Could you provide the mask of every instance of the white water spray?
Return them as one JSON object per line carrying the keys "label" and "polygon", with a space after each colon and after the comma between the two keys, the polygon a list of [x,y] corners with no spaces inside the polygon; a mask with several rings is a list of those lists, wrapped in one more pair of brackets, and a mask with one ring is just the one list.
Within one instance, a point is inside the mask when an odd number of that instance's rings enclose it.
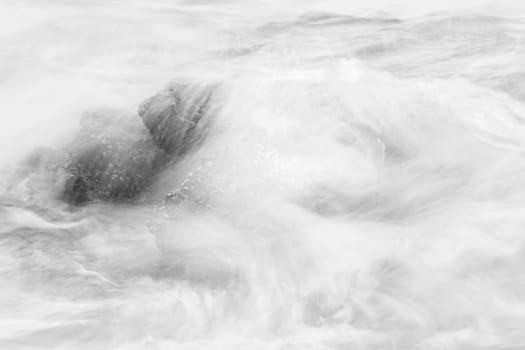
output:
{"label": "white water spray", "polygon": [[[98,3],[22,1],[2,4],[6,29],[1,38],[0,94],[4,115],[0,204],[0,345],[6,349],[519,349],[525,345],[523,206],[525,202],[525,141],[524,23],[520,18],[520,5],[470,2],[427,5],[381,1],[350,5],[336,1],[299,3],[253,2],[250,6],[236,2],[118,2]],[[111,108],[136,119],[139,103],[172,80],[219,84],[222,92],[205,142],[161,173],[140,202],[124,205],[97,201],[74,209],[60,199],[63,157],[79,131],[83,112]]]}

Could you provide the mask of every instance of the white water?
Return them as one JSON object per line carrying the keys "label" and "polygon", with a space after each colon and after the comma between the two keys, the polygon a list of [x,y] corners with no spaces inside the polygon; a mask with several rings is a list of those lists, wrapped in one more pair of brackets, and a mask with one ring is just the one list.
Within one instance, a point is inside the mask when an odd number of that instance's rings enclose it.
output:
{"label": "white water", "polygon": [[[221,2],[159,1],[4,1],[0,3],[0,100],[2,105],[0,199],[0,348],[12,349],[525,349],[525,27],[524,6],[511,2],[447,1],[434,4],[396,1]],[[172,168],[149,192],[149,201],[138,205],[93,204],[73,210],[57,199],[62,181],[57,173],[27,159],[39,146],[61,151],[78,130],[82,112],[109,107],[135,113],[140,102],[174,79],[220,82],[224,89],[222,108],[204,145]],[[164,197],[173,190],[184,194],[182,202],[164,204]]]}

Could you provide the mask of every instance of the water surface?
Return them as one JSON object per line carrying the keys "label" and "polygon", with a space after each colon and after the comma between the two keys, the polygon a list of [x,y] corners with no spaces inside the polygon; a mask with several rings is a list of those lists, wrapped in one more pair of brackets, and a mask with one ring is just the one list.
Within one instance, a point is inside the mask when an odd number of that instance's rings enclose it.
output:
{"label": "water surface", "polygon": [[[0,36],[0,97],[2,104],[0,195],[0,342],[2,349],[515,349],[525,348],[525,154],[525,13],[519,4],[464,1],[424,4],[397,1],[339,2],[139,1],[22,1],[0,2],[2,29]],[[138,202],[123,204],[96,202],[73,208],[59,198],[64,184],[63,161],[82,126],[84,113],[108,109],[136,124],[138,104],[173,80],[219,84],[223,92],[206,140],[165,172]]]}

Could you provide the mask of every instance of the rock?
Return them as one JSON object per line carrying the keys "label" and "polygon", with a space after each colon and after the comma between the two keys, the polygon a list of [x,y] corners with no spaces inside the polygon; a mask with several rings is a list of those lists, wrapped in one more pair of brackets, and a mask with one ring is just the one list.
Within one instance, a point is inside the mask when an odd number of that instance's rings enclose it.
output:
{"label": "rock", "polygon": [[82,129],[79,135],[75,138],[69,153],[69,159],[65,168],[69,176],[65,185],[63,196],[66,201],[72,204],[77,205],[94,200],[99,200],[119,202],[128,202],[136,200],[154,181],[157,175],[168,161],[168,155],[156,145],[151,136],[138,118],[113,111],[100,111],[85,116],[81,124]]}
{"label": "rock", "polygon": [[212,112],[217,106],[216,99],[217,85],[189,84],[172,84],[164,90],[143,102],[139,108],[139,114],[144,123],[151,133],[156,144],[174,158],[178,158],[203,140],[207,133]]}
{"label": "rock", "polygon": [[165,167],[174,163],[203,140],[209,127],[216,91],[216,86],[193,84],[172,84],[164,90],[145,101],[139,106],[139,114],[142,119],[116,111],[100,111],[86,115],[81,123],[81,130],[71,145],[67,164],[64,168],[69,176],[64,187],[63,198],[69,203],[77,205],[95,200],[119,202],[132,202],[138,200]]}

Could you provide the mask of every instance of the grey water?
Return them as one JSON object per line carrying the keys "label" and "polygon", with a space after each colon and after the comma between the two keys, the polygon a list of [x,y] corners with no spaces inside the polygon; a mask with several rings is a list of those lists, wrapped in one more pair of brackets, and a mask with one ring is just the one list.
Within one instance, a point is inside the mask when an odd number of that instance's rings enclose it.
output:
{"label": "grey water", "polygon": [[[0,348],[5,349],[415,349],[524,349],[525,340],[525,5],[509,1],[272,1],[157,1],[0,0],[0,98],[2,109],[0,136]],[[130,137],[149,132],[141,119],[145,99],[180,83],[219,87],[208,116],[209,126],[198,144],[176,144],[186,150],[157,172],[144,190],[129,200],[112,201],[101,195],[79,204],[65,199],[71,159],[95,145],[112,143],[114,133]],[[112,145],[111,166],[126,167],[143,143]],[[133,178],[144,168],[134,165],[126,174]]]}

